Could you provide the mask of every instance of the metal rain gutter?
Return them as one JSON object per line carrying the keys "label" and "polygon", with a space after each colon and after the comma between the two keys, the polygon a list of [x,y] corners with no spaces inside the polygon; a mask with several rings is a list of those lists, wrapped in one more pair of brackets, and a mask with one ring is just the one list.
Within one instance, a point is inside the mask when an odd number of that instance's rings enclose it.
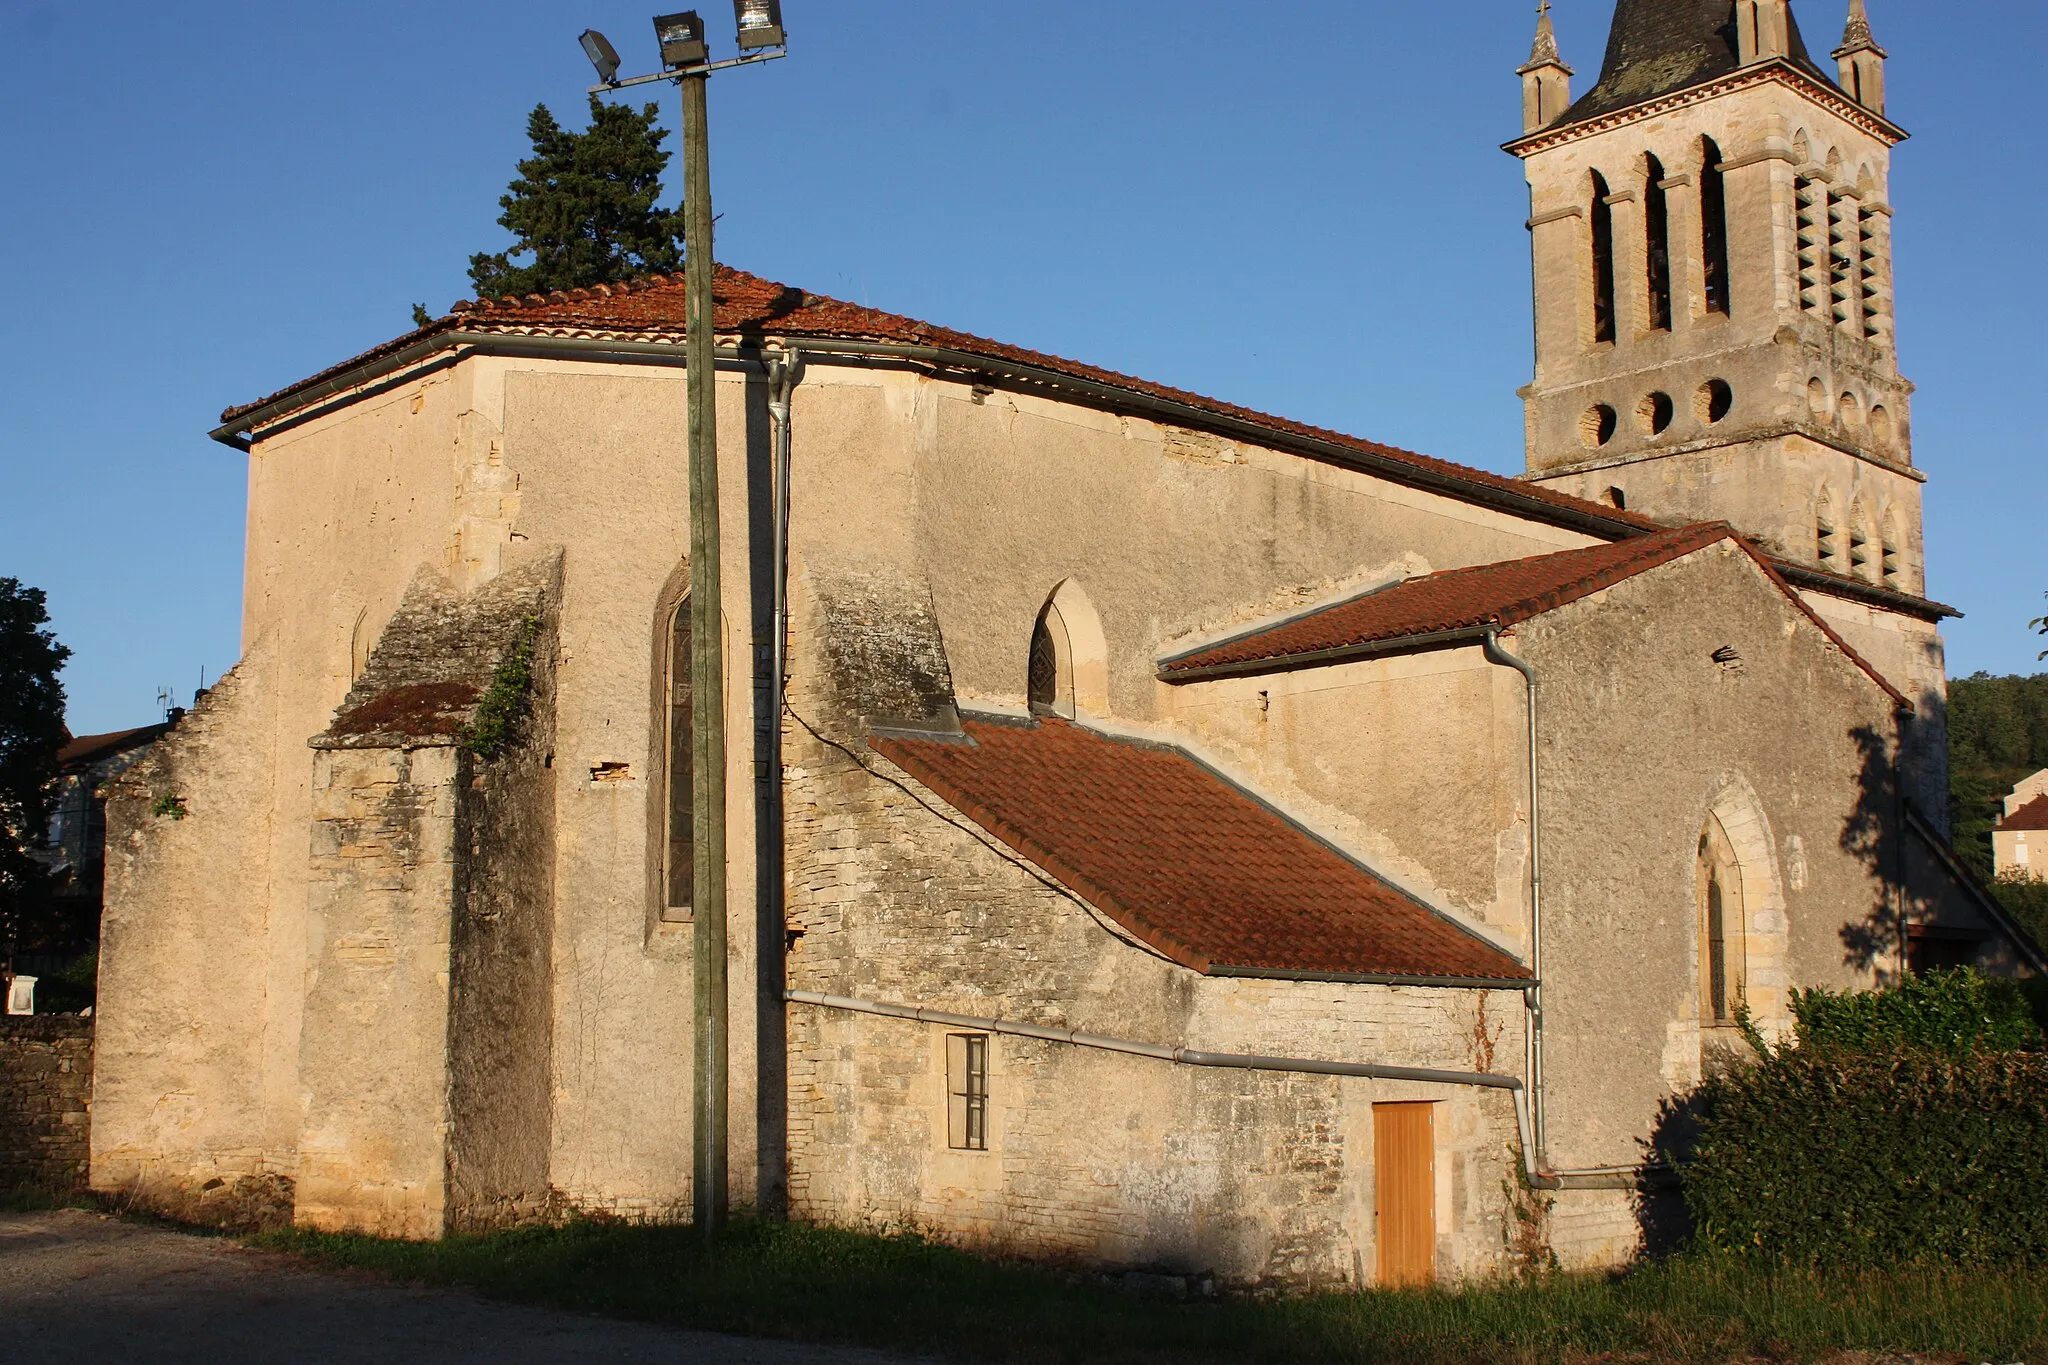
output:
{"label": "metal rain gutter", "polygon": [[[605,360],[642,364],[687,365],[687,347],[680,343],[589,339],[456,331],[424,338],[395,352],[270,401],[209,432],[211,439],[247,453],[255,430],[293,417],[292,426],[313,418],[324,401],[366,387],[445,351],[465,350],[473,354],[513,358]],[[766,366],[759,348],[720,346],[716,353],[720,366],[760,373]]]}
{"label": "metal rain gutter", "polygon": [[[1420,652],[1443,647],[1481,643],[1492,626],[1475,626],[1334,647],[1320,650],[1190,668],[1176,668],[1172,659],[1160,663],[1156,673],[1160,681],[1172,684],[1192,683],[1220,678],[1266,674],[1317,667],[1396,654]],[[1205,646],[1183,657],[1228,647],[1228,640],[1217,645]]]}
{"label": "metal rain gutter", "polygon": [[[1070,376],[1050,369],[944,348],[910,344],[806,338],[776,338],[776,344],[821,356],[887,359],[1009,378],[1033,385],[1068,390],[1108,406],[1170,419],[1174,424],[1223,432],[1415,487],[1611,540],[1631,539],[1650,533],[1640,526],[1485,485],[1334,441],[1287,432],[1178,401]],[[247,453],[252,431],[339,394],[366,386],[444,350],[468,348],[478,354],[526,358],[575,358],[626,363],[686,364],[686,348],[680,343],[557,337],[457,331],[426,338],[319,383],[291,391],[209,432],[212,439]],[[1773,558],[1771,564],[1796,585],[1935,621],[1963,614],[1950,606],[1845,580]],[[720,346],[718,361],[759,372],[761,348]]]}
{"label": "metal rain gutter", "polygon": [[[1342,443],[1285,431],[1168,398],[1068,375],[1055,370],[946,348],[906,343],[777,337],[778,345],[798,346],[812,356],[885,359],[995,376],[1081,395],[1109,407],[1164,418],[1177,425],[1222,432],[1385,478],[1605,538],[1628,538],[1644,534],[1642,527],[1501,488],[1492,487]],[[291,391],[210,432],[215,440],[246,451],[245,438],[256,429],[330,397],[370,384],[443,350],[467,348],[479,354],[619,360],[628,363],[685,363],[685,347],[679,342],[622,341],[457,331],[427,337],[322,382]],[[719,347],[720,361],[756,362],[758,348]]]}

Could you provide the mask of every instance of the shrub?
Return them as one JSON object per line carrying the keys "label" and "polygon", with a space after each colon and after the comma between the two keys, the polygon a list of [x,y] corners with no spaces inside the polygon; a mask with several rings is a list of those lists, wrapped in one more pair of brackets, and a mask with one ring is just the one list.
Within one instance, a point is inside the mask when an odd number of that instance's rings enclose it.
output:
{"label": "shrub", "polygon": [[2019,983],[1958,968],[1913,976],[1884,991],[1856,993],[1809,990],[1794,993],[1795,1041],[1774,1051],[1753,1031],[1759,1062],[1714,1076],[1670,1116],[1666,1133],[1690,1146],[1677,1163],[1699,1241],[1714,1249],[1786,1263],[1880,1268],[1902,1263],[2048,1265],[2048,1054],[2026,992]]}
{"label": "shrub", "polygon": [[1993,885],[1992,890],[2002,905],[2037,945],[2048,948],[2048,882],[2008,874]]}
{"label": "shrub", "polygon": [[1925,1049],[1952,1056],[1984,1051],[2011,1051],[2038,1045],[2042,1038],[2025,993],[2017,981],[1983,976],[1965,967],[1912,975],[1891,988],[1874,992],[1832,992],[1822,989],[1795,991],[1791,1000],[1799,1047],[1832,1051],[1877,1052],[1908,1048]]}
{"label": "shrub", "polygon": [[1919,1263],[2048,1265],[2048,1056],[1973,1050],[1950,1056],[1922,1048],[1878,1053],[1792,1048],[1709,1080],[1697,1098],[1698,1139],[1681,1176],[1699,1240],[1714,1248],[1784,1263],[1864,1267]]}

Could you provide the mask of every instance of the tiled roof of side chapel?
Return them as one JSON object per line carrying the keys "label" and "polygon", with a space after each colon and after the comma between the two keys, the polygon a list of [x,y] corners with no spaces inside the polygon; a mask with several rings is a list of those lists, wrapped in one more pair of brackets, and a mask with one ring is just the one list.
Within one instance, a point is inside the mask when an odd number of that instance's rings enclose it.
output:
{"label": "tiled roof of side chapel", "polygon": [[[1599,81],[1566,112],[1559,127],[1612,113],[1713,81],[1740,69],[1734,6],[1727,0],[1619,0]],[[1807,74],[1831,85],[1833,80],[1812,59],[1794,17],[1788,17],[1789,61]]]}
{"label": "tiled roof of side chapel", "polygon": [[1751,560],[1828,641],[1900,706],[1907,699],[1828,625],[1751,545],[1726,523],[1704,523],[1619,542],[1428,574],[1381,588],[1165,661],[1158,673],[1167,682],[1190,682],[1224,673],[1265,671],[1316,664],[1382,644],[1415,644],[1418,640],[1463,634],[1475,638],[1488,629],[1507,629],[1716,544],[1730,543]]}
{"label": "tiled roof of side chapel", "polygon": [[1052,717],[1032,722],[968,716],[958,737],[877,732],[871,745],[999,841],[1052,875],[1130,935],[1181,966],[1212,976],[1266,975],[1520,986],[1532,978],[1527,966],[1389,882],[1175,746],[1120,737]]}

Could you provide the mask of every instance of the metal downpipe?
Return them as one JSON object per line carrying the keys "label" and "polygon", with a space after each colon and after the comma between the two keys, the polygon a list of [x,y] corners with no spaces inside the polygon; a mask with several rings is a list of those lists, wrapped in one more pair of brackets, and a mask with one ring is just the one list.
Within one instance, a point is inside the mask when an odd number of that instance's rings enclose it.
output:
{"label": "metal downpipe", "polygon": [[1528,785],[1530,848],[1530,964],[1535,983],[1525,996],[1529,1017],[1527,1040],[1527,1072],[1535,1149],[1534,1164],[1539,1171],[1547,1168],[1547,1119],[1544,1078],[1544,967],[1542,925],[1542,893],[1538,694],[1536,674],[1530,664],[1500,647],[1500,629],[1488,628],[1481,641],[1485,659],[1494,665],[1509,668],[1521,674],[1525,682],[1528,717]]}

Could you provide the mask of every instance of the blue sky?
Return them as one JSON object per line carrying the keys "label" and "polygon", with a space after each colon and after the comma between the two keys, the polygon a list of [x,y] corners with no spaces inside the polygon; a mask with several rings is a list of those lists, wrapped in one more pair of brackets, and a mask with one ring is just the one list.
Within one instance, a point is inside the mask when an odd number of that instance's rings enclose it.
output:
{"label": "blue sky", "polygon": [[[1500,143],[1516,133],[1532,2],[1246,4],[1204,0],[1041,0],[1033,5],[899,0],[784,0],[796,56],[713,88],[721,258],[771,277],[1506,473],[1522,465],[1520,386],[1530,376],[1526,190]],[[647,8],[608,0],[358,0],[350,5],[0,1],[0,107],[7,124],[0,254],[8,273],[0,355],[0,572],[48,589],[57,631],[77,652],[66,676],[78,733],[154,720],[159,687],[189,693],[237,657],[244,504],[242,461],[204,438],[217,413],[404,331],[412,301],[441,309],[464,294],[467,254],[503,245],[495,203],[523,149],[524,114],[541,100],[578,124],[588,71],[574,37],[587,24],[607,31],[636,70],[652,57]],[[1936,5],[1870,0],[1878,36],[1892,51],[1892,114],[1917,135],[1897,155],[1894,189],[1902,366],[1916,382],[1916,459],[1929,473],[1930,593],[1970,613],[1947,628],[1952,671],[2033,671],[2040,644],[2024,628],[2048,589],[2048,463],[2039,444],[2042,358],[2030,233],[2048,214],[2037,154],[2048,123],[2025,65],[2048,48],[2041,6],[2012,0]],[[1583,90],[1598,67],[1612,0],[1557,0],[1559,32]],[[1794,0],[1815,47],[1833,47],[1847,0]]]}

